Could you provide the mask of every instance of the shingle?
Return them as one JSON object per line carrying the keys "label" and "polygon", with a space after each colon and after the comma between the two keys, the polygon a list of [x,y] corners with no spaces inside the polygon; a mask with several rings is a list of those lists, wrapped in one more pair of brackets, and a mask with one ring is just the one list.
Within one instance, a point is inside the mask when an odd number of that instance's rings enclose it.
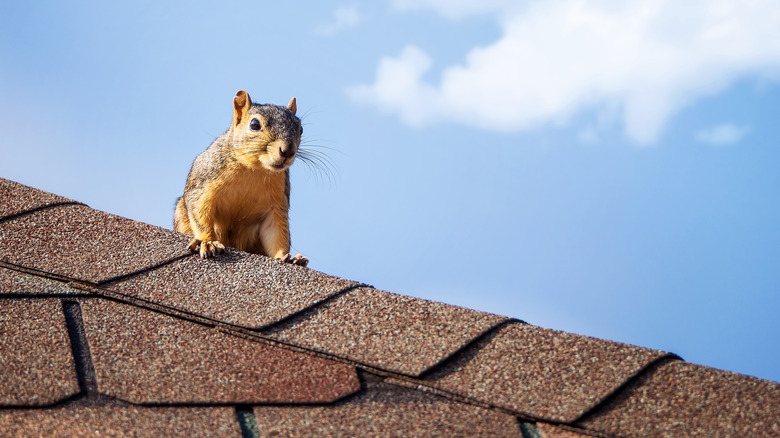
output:
{"label": "shingle", "polygon": [[439,363],[491,328],[506,320],[506,318],[473,310],[385,292],[366,287],[352,290],[304,314],[262,333],[281,341],[340,356],[375,367],[390,371],[416,376]]}
{"label": "shingle", "polygon": [[633,382],[616,397],[579,424],[587,428],[611,434],[638,436],[712,436],[759,437],[780,436],[780,384],[675,360],[660,366]]}
{"label": "shingle", "polygon": [[75,201],[8,180],[0,178],[0,219],[39,208],[54,205],[69,203],[75,203]]}
{"label": "shingle", "polygon": [[215,329],[135,307],[99,299],[82,300],[82,313],[100,392],[133,403],[141,404],[222,403],[309,403],[333,401],[359,390],[359,382],[354,368],[347,365],[226,334]]}
{"label": "shingle", "polygon": [[197,257],[188,257],[162,267],[122,281],[105,286],[117,292],[227,323],[252,329],[262,328],[303,310],[357,284],[347,280],[329,276],[307,268],[281,263],[270,258],[229,249],[215,259],[204,260]]}
{"label": "shingle", "polygon": [[0,223],[0,238],[4,243],[4,250],[0,258],[6,262],[75,279],[96,283],[146,269],[188,254],[187,244],[189,240],[186,236],[168,230],[98,211],[82,205],[68,205],[38,211]]}
{"label": "shingle", "polygon": [[446,437],[520,437],[520,431],[516,419],[512,416],[474,406],[452,402],[440,397],[385,382],[372,382],[368,381],[364,392],[347,400],[329,406],[295,407],[258,407],[254,409],[255,418],[262,436],[309,437],[373,436],[388,437],[439,436]]}
{"label": "shingle", "polygon": [[10,269],[0,267],[0,294],[30,294],[34,295],[38,294],[65,295],[77,293],[74,289],[69,288],[65,283],[27,274]]}
{"label": "shingle", "polygon": [[60,301],[51,299],[1,299],[0,304],[0,404],[7,406],[41,406],[50,405],[80,392],[66,326]]}
{"label": "shingle", "polygon": [[589,438],[591,435],[572,430],[572,429],[561,426],[556,426],[544,423],[537,423],[536,428],[539,438]]}
{"label": "shingle", "polygon": [[234,409],[226,407],[196,408],[187,408],[122,406],[124,407],[89,407],[38,409],[32,410],[0,410],[0,427],[3,436],[16,437],[60,437],[64,438],[93,436],[98,437],[212,437],[242,437]]}
{"label": "shingle", "polygon": [[605,398],[642,369],[666,353],[522,324],[509,324],[485,337],[441,368],[426,376],[426,380],[440,388],[530,416],[555,422],[569,422],[575,420]]}

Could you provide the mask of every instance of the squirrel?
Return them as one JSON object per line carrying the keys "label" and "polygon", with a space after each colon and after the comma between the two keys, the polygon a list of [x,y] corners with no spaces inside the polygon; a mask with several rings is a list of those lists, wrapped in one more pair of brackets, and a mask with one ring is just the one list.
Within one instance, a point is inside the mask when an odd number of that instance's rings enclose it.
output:
{"label": "squirrel", "polygon": [[247,252],[269,256],[287,263],[304,266],[308,265],[308,259],[300,254],[290,256],[289,209],[290,187],[289,169],[296,157],[303,130],[300,119],[296,116],[297,108],[296,97],[292,98],[286,107],[270,104],[254,104],[245,90],[239,90],[233,100],[233,118],[230,128],[216,139],[207,149],[196,157],[189,172],[183,194],[176,202],[174,217],[174,230],[195,237],[189,244],[190,251],[199,252],[201,258],[215,257],[228,246]]}

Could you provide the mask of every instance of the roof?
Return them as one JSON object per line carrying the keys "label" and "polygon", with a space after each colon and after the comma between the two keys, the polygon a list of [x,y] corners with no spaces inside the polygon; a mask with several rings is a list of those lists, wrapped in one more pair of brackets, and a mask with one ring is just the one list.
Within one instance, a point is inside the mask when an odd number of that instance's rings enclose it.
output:
{"label": "roof", "polygon": [[203,260],[187,251],[188,236],[95,210],[81,203],[0,178],[0,376],[0,429],[11,436],[154,436],[412,436],[417,435],[559,437],[616,436],[780,436],[780,384],[685,362],[674,354],[533,326],[520,320],[382,291],[364,284],[234,250],[217,259]]}

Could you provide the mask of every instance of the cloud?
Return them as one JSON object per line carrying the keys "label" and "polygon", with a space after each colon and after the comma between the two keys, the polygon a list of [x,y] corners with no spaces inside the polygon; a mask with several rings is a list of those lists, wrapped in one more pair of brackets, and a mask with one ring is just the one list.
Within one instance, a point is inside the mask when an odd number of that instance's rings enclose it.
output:
{"label": "cloud", "polygon": [[321,35],[328,36],[332,35],[340,31],[356,27],[359,24],[363,21],[364,17],[358,10],[357,5],[352,4],[339,6],[333,13],[332,21],[326,24],[321,25],[315,29],[316,33]]}
{"label": "cloud", "polygon": [[720,146],[733,144],[739,141],[751,130],[751,126],[738,126],[730,123],[726,123],[698,131],[695,135],[695,139],[700,142],[713,145]]}
{"label": "cloud", "polygon": [[442,110],[430,107],[441,100],[440,95],[436,90],[420,81],[422,74],[430,68],[432,64],[430,57],[417,47],[409,46],[402,50],[401,54],[397,58],[387,57],[382,59],[379,64],[375,84],[371,86],[360,86],[350,87],[348,93],[357,101],[371,101],[381,108],[389,112],[397,112],[401,119],[409,125],[420,127]]}
{"label": "cloud", "polygon": [[738,79],[747,76],[777,77],[780,67],[780,4],[775,0],[694,0],[678,1],[548,0],[537,2],[510,2],[487,0],[482,2],[422,0],[396,0],[393,5],[402,10],[428,8],[446,18],[462,19],[475,14],[491,14],[501,27],[503,35],[491,44],[471,49],[461,64],[445,66],[435,82],[427,82],[422,78],[433,66],[433,57],[415,45],[408,45],[397,55],[380,59],[374,83],[348,87],[348,93],[354,100],[374,105],[414,126],[424,126],[438,122],[454,122],[494,131],[512,132],[552,124],[565,124],[585,111],[611,109],[627,136],[639,144],[655,143],[669,118],[701,97],[717,94]]}

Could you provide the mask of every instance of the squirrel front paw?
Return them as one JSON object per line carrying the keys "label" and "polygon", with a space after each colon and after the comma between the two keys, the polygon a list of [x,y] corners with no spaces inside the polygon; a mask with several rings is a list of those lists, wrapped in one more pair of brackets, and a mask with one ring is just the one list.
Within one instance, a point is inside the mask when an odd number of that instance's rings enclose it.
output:
{"label": "squirrel front paw", "polygon": [[306,257],[301,254],[298,254],[294,256],[290,256],[292,255],[288,253],[283,256],[280,260],[285,263],[289,263],[295,265],[306,267],[309,261]]}
{"label": "squirrel front paw", "polygon": [[193,252],[198,252],[201,258],[205,259],[207,258],[214,257],[218,254],[223,253],[225,249],[224,245],[218,241],[202,241],[198,239],[193,239],[189,245],[189,249]]}

